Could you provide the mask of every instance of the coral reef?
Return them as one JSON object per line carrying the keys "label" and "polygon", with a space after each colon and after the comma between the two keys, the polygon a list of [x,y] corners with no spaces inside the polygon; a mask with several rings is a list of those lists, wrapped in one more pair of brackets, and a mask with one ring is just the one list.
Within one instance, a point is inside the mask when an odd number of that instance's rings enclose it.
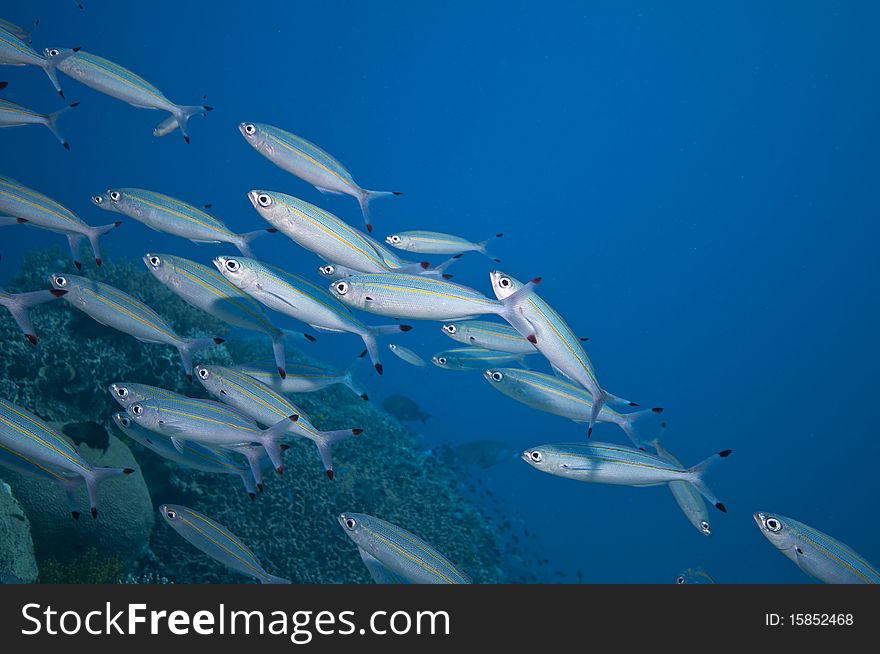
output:
{"label": "coral reef", "polygon": [[[311,441],[295,441],[285,456],[285,475],[267,478],[265,492],[250,500],[236,477],[191,471],[172,464],[136,444],[123,445],[109,418],[118,408],[105,389],[110,382],[124,380],[157,385],[193,396],[206,397],[200,387],[187,385],[176,351],[169,347],[147,344],[100,325],[62,301],[35,308],[31,315],[40,341],[36,348],[27,343],[10,319],[0,316],[0,395],[31,409],[41,417],[64,425],[64,430],[93,464],[132,466],[132,452],[139,465],[139,474],[107,481],[102,488],[100,519],[72,521],[56,488],[30,480],[11,479],[32,523],[41,580],[105,580],[159,583],[248,583],[196,550],[154,515],[162,502],[185,504],[224,524],[250,546],[269,572],[303,583],[371,582],[355,546],[342,532],[335,518],[342,511],[366,512],[394,522],[426,539],[479,583],[510,581],[507,542],[490,518],[491,508],[463,486],[464,471],[420,445],[419,439],[388,414],[339,386],[292,397],[320,430],[362,427],[365,432],[334,447],[336,479],[330,482],[323,473],[317,451]],[[103,267],[88,269],[85,274],[130,292],[158,310],[183,335],[227,335],[229,328],[186,304],[150,276],[139,262],[107,262]],[[6,288],[10,290],[44,288],[49,274],[67,268],[65,256],[57,250],[30,253],[20,274]],[[263,339],[230,339],[224,345],[199,351],[198,362],[229,365],[236,361],[265,358],[270,350]],[[289,347],[290,358],[310,359]],[[145,548],[145,533],[151,533],[149,548]],[[71,565],[85,570],[77,577]],[[0,468],[0,477],[14,477]]]}
{"label": "coral reef", "polygon": [[33,541],[31,537],[29,521],[22,508],[13,495],[9,485],[0,481],[0,583],[33,583],[37,577],[37,566],[35,558]]}
{"label": "coral reef", "polygon": [[39,578],[39,583],[56,584],[111,584],[123,582],[123,562],[116,556],[102,556],[94,547],[81,556],[69,561],[60,561],[52,558],[43,560],[40,565]]}

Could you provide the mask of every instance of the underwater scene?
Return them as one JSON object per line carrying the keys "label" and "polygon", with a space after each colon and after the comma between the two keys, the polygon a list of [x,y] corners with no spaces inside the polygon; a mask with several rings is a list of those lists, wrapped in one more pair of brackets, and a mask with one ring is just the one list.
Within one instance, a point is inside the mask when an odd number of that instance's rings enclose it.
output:
{"label": "underwater scene", "polygon": [[406,2],[92,2],[6,0],[0,20],[0,204],[0,583],[216,584],[479,583],[877,583],[880,579],[876,418],[880,277],[876,204],[880,8],[870,3]]}

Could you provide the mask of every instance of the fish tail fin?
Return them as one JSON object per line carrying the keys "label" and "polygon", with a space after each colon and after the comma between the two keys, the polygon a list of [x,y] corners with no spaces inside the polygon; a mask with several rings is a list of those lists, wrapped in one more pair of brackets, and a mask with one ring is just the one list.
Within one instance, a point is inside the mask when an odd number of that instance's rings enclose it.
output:
{"label": "fish tail fin", "polygon": [[349,366],[343,373],[341,379],[341,383],[343,384],[364,400],[368,400],[369,398],[367,393],[365,390],[355,379],[353,375],[355,369],[367,354],[367,350],[364,350]]}
{"label": "fish tail fin", "polygon": [[264,453],[257,448],[242,448],[234,450],[241,454],[247,460],[249,467],[249,474],[247,470],[242,470],[241,474],[245,487],[249,493],[253,492],[253,488],[260,492],[263,492],[263,482],[262,469]]}
{"label": "fish tail fin", "polygon": [[28,308],[62,297],[67,292],[53,289],[22,293],[0,298],[0,306],[5,306],[10,312],[15,321],[28,340],[33,345],[38,344],[34,329],[27,312]]}
{"label": "fish tail fin", "polygon": [[332,446],[337,443],[362,433],[362,429],[357,428],[355,429],[350,429],[320,432],[321,440],[316,442],[321,460],[328,478],[332,480],[334,477],[334,473],[332,459]]}
{"label": "fish tail fin", "polygon": [[637,411],[629,413],[617,413],[620,418],[619,425],[636,447],[642,447],[646,444],[656,448],[660,441],[658,437],[649,441],[643,441],[639,435],[636,427],[636,423],[651,415],[658,415],[663,412],[663,408],[659,407]]}
{"label": "fish tail fin", "polygon": [[77,492],[79,485],[75,479],[62,478],[58,480],[58,484],[64,492],[70,513],[74,520],[79,520],[80,513],[77,507],[77,500],[78,502]]}
{"label": "fish tail fin", "polygon": [[[241,468],[238,472],[246,491],[252,500],[255,498],[257,490],[256,481],[252,473],[249,469]],[[262,480],[260,480],[259,484],[262,484]]]}
{"label": "fish tail fin", "polygon": [[534,328],[530,322],[524,317],[521,308],[527,301],[541,281],[541,277],[536,277],[507,297],[500,301],[502,306],[497,312],[502,317],[524,337],[532,343],[536,345],[537,341]]}
{"label": "fish tail fin", "polygon": [[276,233],[278,229],[272,228],[263,229],[237,234],[235,244],[243,256],[252,257],[254,256],[250,248],[250,243],[255,239],[268,233]]}
{"label": "fish tail fin", "polygon": [[291,427],[300,417],[296,414],[292,414],[260,433],[260,441],[269,457],[276,471],[280,476],[284,471],[282,456],[283,451],[280,440],[287,434]]}
{"label": "fish tail fin", "polygon": [[282,584],[287,585],[292,584],[292,581],[281,577],[268,574],[264,574],[266,575],[260,577],[259,580],[261,584],[276,584],[280,585]]}
{"label": "fish tail fin", "polygon": [[478,251],[496,263],[501,263],[501,259],[493,257],[487,250],[488,244],[493,241],[499,239],[503,237],[503,233],[498,233],[493,236],[485,240],[478,243],[479,249]]}
{"label": "fish tail fin", "polygon": [[369,327],[369,331],[361,336],[377,372],[380,376],[383,372],[383,367],[379,358],[379,352],[376,338],[378,335],[410,331],[413,327],[403,324],[396,324],[392,325],[385,325]]}
{"label": "fish tail fin", "polygon": [[98,512],[98,507],[97,494],[99,484],[109,478],[124,475],[131,475],[135,470],[131,468],[92,468],[83,475],[89,499],[92,518],[97,518]]}
{"label": "fish tail fin", "polygon": [[442,274],[450,265],[454,263],[461,258],[464,254],[457,254],[442,262],[431,270],[433,272]]}
{"label": "fish tail fin", "polygon": [[189,382],[192,383],[192,356],[194,352],[202,348],[223,343],[224,339],[217,337],[207,337],[203,338],[184,339],[178,347],[183,366]]}
{"label": "fish tail fin", "polygon": [[99,244],[99,237],[119,227],[122,223],[121,221],[117,221],[106,225],[88,228],[86,235],[91,245],[95,258],[96,263],[99,267],[102,263]]}
{"label": "fish tail fin", "polygon": [[704,476],[708,468],[714,463],[719,460],[727,457],[731,454],[732,450],[728,449],[715,454],[687,470],[688,479],[697,490],[712,504],[721,511],[726,513],[727,509],[719,500],[706,484],[704,480]]}
{"label": "fish tail fin", "polygon": [[402,195],[402,192],[390,191],[374,191],[362,189],[358,199],[362,211],[364,222],[368,232],[372,233],[372,225],[370,217],[369,202],[374,199],[389,196]]}
{"label": "fish tail fin", "polygon": [[277,330],[270,334],[274,360],[279,374],[282,379],[286,378],[286,372],[285,368],[286,364],[286,358],[284,348],[285,333],[281,330]]}
{"label": "fish tail fin", "polygon": [[[207,105],[196,105],[192,106],[175,106],[171,112],[176,121],[186,143],[189,144],[190,140],[187,129],[188,121],[191,117],[198,114],[207,115],[207,112],[212,111],[214,108]],[[154,135],[164,125],[167,127],[168,120],[167,120],[154,130]],[[174,130],[169,129],[166,133]]]}
{"label": "fish tail fin", "polygon": [[75,102],[59,110],[46,115],[45,125],[59,141],[65,149],[69,151],[70,147],[69,143],[58,128],[58,118],[70,109],[79,105],[79,103]]}

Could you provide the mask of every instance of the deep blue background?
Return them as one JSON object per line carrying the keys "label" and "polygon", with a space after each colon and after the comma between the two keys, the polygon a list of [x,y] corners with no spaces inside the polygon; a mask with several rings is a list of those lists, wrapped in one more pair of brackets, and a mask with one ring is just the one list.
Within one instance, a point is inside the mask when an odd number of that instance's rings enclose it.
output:
{"label": "deep blue background", "polygon": [[[544,275],[540,293],[584,336],[604,387],[645,404],[666,406],[669,448],[689,465],[726,446],[735,454],[712,472],[711,483],[731,512],[713,514],[715,536],[706,540],[688,525],[664,488],[635,489],[578,484],[540,474],[517,461],[484,473],[485,481],[539,539],[537,545],[554,567],[599,582],[671,582],[682,568],[700,565],[720,582],[802,582],[808,579],[765,542],[749,516],[755,510],[779,511],[832,534],[875,562],[880,561],[876,424],[878,304],[877,258],[878,82],[880,12],[873,3],[811,3],[453,2],[441,3],[275,2],[87,2],[83,12],[71,2],[4,2],[4,18],[23,24],[40,19],[33,46],[79,46],[135,70],[180,104],[197,104],[204,93],[215,112],[191,121],[192,146],[175,134],[156,140],[150,132],[166,115],[135,109],[61,76],[68,100],[82,102],[63,122],[73,150],[68,153],[40,126],[0,131],[1,171],[49,194],[95,225],[115,219],[91,206],[89,196],[110,186],[140,186],[206,204],[233,229],[246,232],[263,224],[244,196],[254,186],[290,192],[362,225],[354,199],[325,196],[256,155],[236,129],[240,120],[268,121],[314,141],[338,157],[364,187],[405,191],[405,196],[372,204],[377,236],[414,227],[449,231],[478,240],[504,230],[495,248],[505,270],[521,278]],[[498,394],[478,375],[410,368],[386,352],[386,378],[366,378],[376,398],[405,391],[434,416],[426,428],[426,443],[492,438],[509,440],[514,448],[584,437],[583,427],[529,410]],[[139,257],[146,251],[180,253],[205,262],[227,248],[189,244],[130,221],[103,241],[110,258]],[[0,67],[6,98],[48,112],[61,103],[40,69]],[[13,226],[2,231],[2,279],[13,273],[24,249],[67,244],[60,236]],[[257,243],[260,257],[310,275],[319,260],[278,235]],[[312,351],[341,365],[361,349],[355,338],[324,336]],[[451,345],[430,322],[398,340],[425,355]],[[488,294],[488,260],[470,254],[451,271]],[[597,436],[620,441],[621,432],[603,425]]]}

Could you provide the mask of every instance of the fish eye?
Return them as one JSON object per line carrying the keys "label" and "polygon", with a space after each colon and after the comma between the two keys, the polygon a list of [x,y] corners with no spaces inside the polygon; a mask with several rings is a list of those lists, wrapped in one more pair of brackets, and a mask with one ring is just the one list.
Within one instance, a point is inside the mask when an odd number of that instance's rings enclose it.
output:
{"label": "fish eye", "polygon": [[775,533],[781,530],[782,526],[781,522],[774,518],[770,518],[766,520],[765,524],[768,530]]}
{"label": "fish eye", "polygon": [[528,455],[533,462],[539,463],[543,460],[543,456],[541,452],[536,450],[531,452]]}
{"label": "fish eye", "polygon": [[512,283],[510,279],[510,278],[503,276],[499,278],[498,285],[502,288],[506,288],[504,289],[511,287]]}
{"label": "fish eye", "polygon": [[320,272],[321,272],[326,275],[332,275],[334,272],[334,267],[331,265],[325,265],[320,268]]}
{"label": "fish eye", "polygon": [[121,196],[119,192],[117,191],[110,191],[109,194],[110,199],[114,202],[118,202]]}
{"label": "fish eye", "polygon": [[58,286],[63,287],[67,285],[67,279],[61,276],[55,276],[53,282]]}
{"label": "fish eye", "polygon": [[258,203],[263,207],[267,207],[271,205],[272,201],[271,197],[266,194],[260,194],[257,198]]}
{"label": "fish eye", "polygon": [[393,344],[389,344],[389,349],[393,350],[392,351],[397,349],[397,346]]}
{"label": "fish eye", "polygon": [[445,365],[447,362],[447,358],[445,357],[438,357],[437,360],[438,363],[442,365]]}
{"label": "fish eye", "polygon": [[449,334],[455,334],[457,330],[456,326],[452,324],[447,324],[449,325],[443,325],[442,329],[448,333]]}
{"label": "fish eye", "polygon": [[680,576],[676,579],[676,583],[680,585],[686,583],[684,576]]}
{"label": "fish eye", "polygon": [[708,535],[711,534],[711,529],[709,523],[706,521],[701,521],[700,524],[700,528],[702,532]]}
{"label": "fish eye", "polygon": [[174,510],[170,509],[168,509],[167,511],[166,509],[166,514],[167,518],[172,520],[176,519],[177,515],[177,514]]}
{"label": "fish eye", "polygon": [[92,199],[95,204],[100,204],[103,202],[103,198],[99,195],[97,195],[92,197]]}
{"label": "fish eye", "polygon": [[348,291],[348,284],[345,282],[338,282],[335,286],[336,291],[340,295],[345,295]]}
{"label": "fish eye", "polygon": [[58,56],[61,52],[57,49],[53,48],[51,49],[47,49],[46,52],[47,56],[52,57]]}
{"label": "fish eye", "polygon": [[494,371],[492,372],[491,373],[491,379],[496,382],[501,382],[504,376],[503,373],[502,373],[498,371]]}
{"label": "fish eye", "polygon": [[119,420],[122,426],[127,427],[131,424],[128,418],[124,416],[120,416]]}
{"label": "fish eye", "polygon": [[136,404],[132,405],[131,410],[134,415],[138,415],[138,416],[142,414],[144,410],[142,406],[139,404]]}
{"label": "fish eye", "polygon": [[237,260],[233,259],[227,259],[225,262],[225,267],[231,272],[236,272],[240,269],[241,265]]}
{"label": "fish eye", "polygon": [[345,521],[345,525],[347,529],[351,530],[355,528],[357,526],[357,522],[352,518],[347,518]]}
{"label": "fish eye", "polygon": [[129,393],[128,389],[124,387],[117,387],[116,391],[119,397],[123,398],[123,399],[127,397]]}
{"label": "fish eye", "polygon": [[398,244],[401,240],[400,236],[396,235],[392,235],[389,237],[389,241],[394,244]]}
{"label": "fish eye", "polygon": [[149,261],[150,265],[154,267],[158,267],[160,265],[161,261],[159,257],[154,255],[149,257]]}
{"label": "fish eye", "polygon": [[208,378],[209,374],[208,370],[204,368],[199,368],[197,373],[200,378],[204,380]]}
{"label": "fish eye", "polygon": [[247,135],[251,136],[255,133],[256,129],[254,124],[249,123],[244,126],[244,130]]}

